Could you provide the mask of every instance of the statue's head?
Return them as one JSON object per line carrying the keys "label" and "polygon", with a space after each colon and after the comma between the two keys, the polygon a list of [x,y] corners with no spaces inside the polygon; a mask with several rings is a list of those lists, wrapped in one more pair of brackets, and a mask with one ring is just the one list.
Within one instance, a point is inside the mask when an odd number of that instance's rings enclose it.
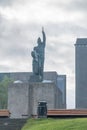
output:
{"label": "statue's head", "polygon": [[40,36],[37,40],[38,45],[40,42],[41,44],[41,40]]}

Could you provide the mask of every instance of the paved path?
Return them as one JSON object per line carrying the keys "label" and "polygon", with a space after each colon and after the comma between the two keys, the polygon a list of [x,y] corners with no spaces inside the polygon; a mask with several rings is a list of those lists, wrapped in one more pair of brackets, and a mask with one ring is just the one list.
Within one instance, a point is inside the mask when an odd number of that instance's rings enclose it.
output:
{"label": "paved path", "polygon": [[21,129],[26,122],[26,119],[14,119],[4,118],[0,118],[0,130],[21,130]]}

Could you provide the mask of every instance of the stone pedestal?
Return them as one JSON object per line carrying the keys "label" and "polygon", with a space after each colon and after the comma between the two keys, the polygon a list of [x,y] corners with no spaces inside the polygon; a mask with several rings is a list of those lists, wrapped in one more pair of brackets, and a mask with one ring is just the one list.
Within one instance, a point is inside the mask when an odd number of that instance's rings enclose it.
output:
{"label": "stone pedestal", "polygon": [[29,115],[29,84],[27,83],[16,83],[14,84],[10,84],[10,86],[8,88],[8,109],[11,113],[11,118],[27,118]]}
{"label": "stone pedestal", "polygon": [[19,83],[11,84],[8,89],[8,109],[11,113],[11,118],[27,118],[31,116],[32,115],[37,115],[38,102],[43,101],[47,102],[47,108],[50,109],[56,109],[61,108],[62,104],[62,94],[59,90],[57,86],[56,86],[54,82],[38,82],[34,83]]}
{"label": "stone pedestal", "polygon": [[40,83],[30,83],[29,85],[31,93],[31,114],[33,115],[37,115],[37,112],[38,102],[43,101],[47,102],[47,108],[49,109],[53,109],[58,108],[58,90],[57,86],[54,86],[56,85],[52,82],[48,83],[42,83],[38,82]]}

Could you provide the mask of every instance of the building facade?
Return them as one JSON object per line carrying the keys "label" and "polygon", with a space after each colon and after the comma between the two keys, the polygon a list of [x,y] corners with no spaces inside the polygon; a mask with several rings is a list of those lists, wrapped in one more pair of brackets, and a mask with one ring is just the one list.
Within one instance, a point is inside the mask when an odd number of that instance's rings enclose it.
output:
{"label": "building facade", "polygon": [[75,45],[75,66],[76,80],[76,101],[75,99],[76,103],[76,108],[79,109],[87,109],[87,38],[78,38]]}

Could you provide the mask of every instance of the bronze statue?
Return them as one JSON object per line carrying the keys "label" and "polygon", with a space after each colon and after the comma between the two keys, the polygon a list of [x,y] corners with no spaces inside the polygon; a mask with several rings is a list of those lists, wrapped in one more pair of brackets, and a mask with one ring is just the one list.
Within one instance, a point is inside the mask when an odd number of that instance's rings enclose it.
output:
{"label": "bronze statue", "polygon": [[44,28],[42,28],[43,41],[42,42],[40,36],[37,40],[37,44],[39,44],[35,47],[34,48],[32,52],[31,53],[31,54],[33,58],[32,66],[33,70],[33,75],[35,75],[39,76],[39,81],[42,81],[43,80],[43,76],[44,64],[44,58],[45,52],[46,38],[44,30]]}

